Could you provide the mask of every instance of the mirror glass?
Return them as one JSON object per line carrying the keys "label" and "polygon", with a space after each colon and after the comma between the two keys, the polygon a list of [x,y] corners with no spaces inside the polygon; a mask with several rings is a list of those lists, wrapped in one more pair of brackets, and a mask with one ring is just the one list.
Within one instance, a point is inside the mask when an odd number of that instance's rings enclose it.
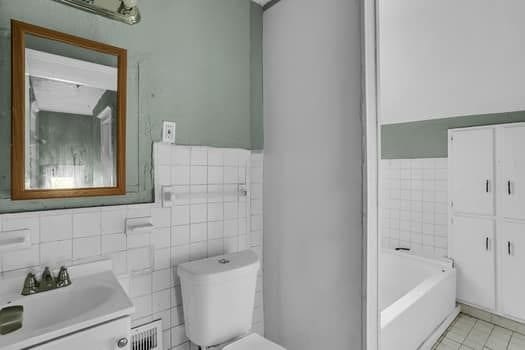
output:
{"label": "mirror glass", "polygon": [[25,34],[25,49],[25,189],[63,189],[112,187],[116,186],[117,109],[118,61],[115,56],[32,35]]}

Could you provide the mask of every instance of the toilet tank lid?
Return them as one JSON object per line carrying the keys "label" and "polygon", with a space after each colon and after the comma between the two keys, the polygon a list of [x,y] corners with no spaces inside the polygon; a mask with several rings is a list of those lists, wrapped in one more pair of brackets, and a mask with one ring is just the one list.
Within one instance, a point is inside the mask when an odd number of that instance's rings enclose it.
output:
{"label": "toilet tank lid", "polygon": [[228,254],[191,262],[186,263],[179,265],[177,270],[180,277],[186,277],[198,279],[240,270],[245,269],[259,268],[259,259],[255,252],[248,250],[247,250],[236,253]]}

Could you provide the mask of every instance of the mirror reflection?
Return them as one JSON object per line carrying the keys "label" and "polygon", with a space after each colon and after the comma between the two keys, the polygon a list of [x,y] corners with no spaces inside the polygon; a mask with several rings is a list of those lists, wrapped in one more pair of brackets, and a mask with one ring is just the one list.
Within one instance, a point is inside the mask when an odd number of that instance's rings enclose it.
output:
{"label": "mirror reflection", "polygon": [[62,189],[102,187],[114,187],[116,183],[117,95],[118,68],[117,70],[117,57],[30,35],[25,36],[25,83],[26,87],[25,156],[25,189]]}

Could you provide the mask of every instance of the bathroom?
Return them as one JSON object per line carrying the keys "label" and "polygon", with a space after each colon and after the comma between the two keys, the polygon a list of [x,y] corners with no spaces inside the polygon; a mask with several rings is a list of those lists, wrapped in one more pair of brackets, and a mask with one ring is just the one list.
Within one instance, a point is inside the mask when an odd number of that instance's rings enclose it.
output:
{"label": "bathroom", "polygon": [[521,48],[525,3],[508,0],[490,4],[466,0],[154,0],[0,0],[0,349],[261,350],[353,349],[358,350],[525,350],[525,286],[520,272],[525,265],[520,227],[525,221],[525,203],[521,203],[519,177],[525,175],[521,153],[525,118],[524,68],[525,50]]}

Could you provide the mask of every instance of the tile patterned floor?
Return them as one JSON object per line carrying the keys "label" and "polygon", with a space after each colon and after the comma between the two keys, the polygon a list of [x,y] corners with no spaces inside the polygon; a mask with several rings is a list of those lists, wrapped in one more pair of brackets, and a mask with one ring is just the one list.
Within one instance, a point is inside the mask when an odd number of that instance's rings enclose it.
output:
{"label": "tile patterned floor", "polygon": [[432,350],[525,350],[525,335],[464,314],[460,314],[434,346]]}

